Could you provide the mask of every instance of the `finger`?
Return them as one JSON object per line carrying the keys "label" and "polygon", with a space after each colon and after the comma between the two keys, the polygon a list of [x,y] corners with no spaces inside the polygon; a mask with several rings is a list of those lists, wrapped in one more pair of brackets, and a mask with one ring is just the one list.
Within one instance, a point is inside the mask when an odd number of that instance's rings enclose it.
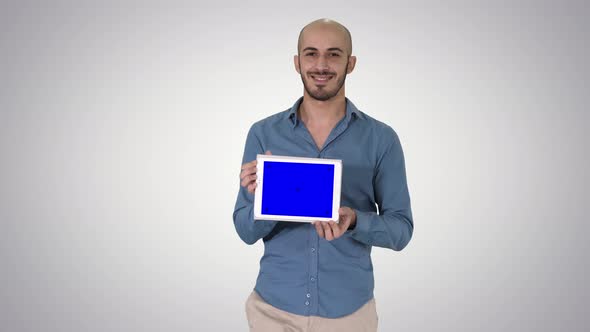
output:
{"label": "finger", "polygon": [[326,240],[330,241],[334,239],[334,238],[331,227],[330,226],[328,223],[323,222],[322,225],[323,223],[324,232]]}
{"label": "finger", "polygon": [[268,149],[265,153],[265,155],[272,155],[271,151],[269,150]]}
{"label": "finger", "polygon": [[316,221],[312,223],[315,227],[318,234],[321,238],[325,238],[323,227],[322,227],[320,222],[318,221]]}
{"label": "finger", "polygon": [[257,176],[256,174],[252,174],[252,175],[247,176],[241,181],[241,185],[245,187],[246,186],[250,184],[256,180]]}
{"label": "finger", "polygon": [[248,184],[247,190],[248,188],[248,192],[253,193],[254,193],[257,186],[257,183],[255,182],[253,183],[249,185]]}
{"label": "finger", "polygon": [[341,232],[339,226],[336,222],[332,221],[330,221],[329,224],[332,231],[332,233],[335,239],[340,237],[341,236]]}
{"label": "finger", "polygon": [[255,166],[247,168],[246,168],[242,170],[240,174],[240,178],[243,179],[245,176],[256,173],[257,171],[257,167]]}
{"label": "finger", "polygon": [[241,166],[241,170],[243,170],[249,168],[255,167],[257,164],[257,160],[253,160],[253,161],[246,163]]}

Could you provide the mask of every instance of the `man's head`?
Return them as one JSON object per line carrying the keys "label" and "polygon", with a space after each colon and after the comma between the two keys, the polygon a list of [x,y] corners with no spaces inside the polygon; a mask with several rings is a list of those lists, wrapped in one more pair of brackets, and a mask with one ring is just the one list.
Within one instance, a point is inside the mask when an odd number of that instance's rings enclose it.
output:
{"label": "man's head", "polygon": [[298,54],[294,56],[295,68],[301,76],[305,90],[310,97],[317,100],[324,101],[340,95],[344,96],[344,84],[346,75],[353,71],[356,61],[356,57],[352,55],[352,46],[351,35],[347,28],[337,22],[327,19],[320,19],[310,23],[301,30],[298,41]]}

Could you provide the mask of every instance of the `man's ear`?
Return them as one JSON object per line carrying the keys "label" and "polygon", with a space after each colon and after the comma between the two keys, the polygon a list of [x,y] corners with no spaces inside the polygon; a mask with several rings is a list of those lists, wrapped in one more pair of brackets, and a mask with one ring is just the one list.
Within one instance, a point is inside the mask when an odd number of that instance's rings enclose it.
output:
{"label": "man's ear", "polygon": [[294,63],[296,71],[300,74],[301,74],[300,72],[299,59],[298,55],[294,55]]}
{"label": "man's ear", "polygon": [[348,65],[347,74],[349,74],[354,70],[356,63],[357,59],[356,56],[350,56]]}

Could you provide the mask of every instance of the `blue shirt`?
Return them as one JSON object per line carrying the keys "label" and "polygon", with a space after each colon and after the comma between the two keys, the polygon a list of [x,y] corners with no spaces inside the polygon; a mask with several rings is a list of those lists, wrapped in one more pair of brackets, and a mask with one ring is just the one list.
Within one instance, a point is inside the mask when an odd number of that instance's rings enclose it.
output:
{"label": "blue shirt", "polygon": [[253,244],[262,238],[264,242],[264,254],[260,261],[260,268],[255,289],[264,300],[275,307],[298,315],[336,318],[353,313],[373,297],[374,281],[372,261],[370,256],[372,245],[400,251],[409,243],[413,232],[413,222],[406,178],[404,157],[398,136],[391,127],[370,117],[357,109],[353,103],[346,99],[346,114],[330,133],[322,148],[318,149],[311,135],[297,114],[302,97],[290,108],[253,124],[247,136],[243,158],[243,164],[256,159],[256,155],[269,150],[275,155],[336,159],[341,159],[343,166],[341,192],[341,205],[354,209],[357,216],[355,228],[345,232],[340,238],[329,241],[319,237],[313,225],[307,223],[253,220],[253,194],[248,193],[246,188],[240,187],[233,215],[234,225],[241,239],[248,244]]}

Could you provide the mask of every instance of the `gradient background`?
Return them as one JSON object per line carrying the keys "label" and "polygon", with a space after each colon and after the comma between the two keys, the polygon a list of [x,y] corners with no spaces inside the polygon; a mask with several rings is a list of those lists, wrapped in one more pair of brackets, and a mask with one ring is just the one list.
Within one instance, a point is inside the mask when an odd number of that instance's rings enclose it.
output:
{"label": "gradient background", "polygon": [[413,4],[333,1],[291,2],[279,9],[275,2],[174,3],[163,1],[142,3],[1,1],[0,14],[0,331],[247,331],[244,303],[255,282],[263,244],[248,246],[237,237],[231,217],[239,185],[239,172],[246,133],[253,122],[289,107],[304,91],[292,61],[300,28],[311,20],[330,16],[351,29],[358,65],[347,81],[347,94],[360,109],[395,128],[403,143],[415,221],[414,238],[404,251],[373,250],[380,331],[586,331],[590,323],[588,208],[589,51],[590,9],[583,1],[417,2]]}

